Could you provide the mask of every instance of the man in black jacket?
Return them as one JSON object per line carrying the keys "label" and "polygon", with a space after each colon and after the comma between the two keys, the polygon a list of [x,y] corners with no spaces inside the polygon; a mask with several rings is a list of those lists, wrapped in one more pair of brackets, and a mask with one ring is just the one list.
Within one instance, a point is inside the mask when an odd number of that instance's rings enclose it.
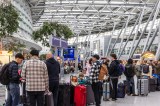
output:
{"label": "man in black jacket", "polygon": [[60,66],[59,62],[58,62],[53,58],[52,53],[48,53],[46,57],[47,61],[46,59],[46,63],[48,71],[49,79],[49,89],[53,94],[54,102],[54,106],[58,106],[57,100],[58,102],[58,96],[59,84],[59,80]]}
{"label": "man in black jacket", "polygon": [[135,71],[135,67],[133,63],[133,60],[131,59],[129,59],[125,67],[125,69],[124,73],[126,77],[127,81],[127,90],[128,96],[132,95],[135,96],[135,91],[134,86],[135,88],[134,83],[134,79]]}
{"label": "man in black jacket", "polygon": [[118,84],[119,72],[117,72],[121,70],[118,70],[119,68],[118,69],[119,65],[119,60],[118,62],[116,54],[111,54],[110,57],[111,55],[111,59],[112,61],[109,68],[109,74],[111,82],[111,86],[112,90],[111,91],[111,95],[112,101],[116,101],[117,99],[117,86]]}
{"label": "man in black jacket", "polygon": [[10,63],[8,64],[10,64],[9,69],[9,75],[10,81],[9,85],[7,85],[8,94],[6,104],[5,106],[18,106],[20,97],[20,90],[19,85],[20,81],[19,78],[20,80],[20,75],[18,73],[18,64],[21,64],[24,58],[22,54],[20,53],[19,53],[15,55],[15,61],[13,61]]}

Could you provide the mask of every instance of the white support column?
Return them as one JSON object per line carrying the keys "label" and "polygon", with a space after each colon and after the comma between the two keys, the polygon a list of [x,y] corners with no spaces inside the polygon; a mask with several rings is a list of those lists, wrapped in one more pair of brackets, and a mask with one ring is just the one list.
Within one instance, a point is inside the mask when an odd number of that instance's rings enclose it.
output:
{"label": "white support column", "polygon": [[109,44],[106,52],[106,56],[108,56],[108,54],[112,40],[112,36],[114,36],[114,34],[115,28],[117,23],[114,22],[114,24],[111,37],[110,38]]}
{"label": "white support column", "polygon": [[138,35],[138,32],[143,18],[144,12],[146,8],[147,7],[143,7],[142,13],[137,27],[136,32],[136,33],[132,42],[132,44],[131,48],[129,52],[129,57],[127,58],[131,58],[131,54],[134,47],[135,42]]}
{"label": "white support column", "polygon": [[152,21],[152,24],[150,28],[149,32],[147,36],[146,43],[145,41],[144,47],[142,53],[144,53],[146,49],[146,48],[148,45],[149,40],[151,35],[152,30],[156,20],[159,13],[160,2],[159,2],[156,8],[156,11],[154,17]]}
{"label": "white support column", "polygon": [[135,46],[132,51],[130,55],[130,57],[132,57],[138,46],[147,28],[149,24],[149,23],[152,19],[152,18],[154,15],[157,5],[156,3],[156,5],[149,17],[149,19],[148,19],[146,24],[140,36],[139,37],[139,38],[136,44],[135,45]]}
{"label": "white support column", "polygon": [[[160,58],[160,42],[158,44],[158,48],[155,56],[155,60],[157,60],[157,62]],[[159,25],[158,37],[158,41],[160,41],[160,26]]]}
{"label": "white support column", "polygon": [[79,38],[79,34],[78,33],[77,40],[76,39],[77,43],[76,41],[74,47],[75,45],[75,72],[78,72],[78,54],[79,56],[78,49],[78,45],[79,41],[78,43]]}
{"label": "white support column", "polygon": [[119,35],[117,36],[116,40],[113,45],[108,55],[110,55],[116,44],[119,38],[122,33],[125,26],[125,24],[124,24],[120,31]]}
{"label": "white support column", "polygon": [[122,35],[121,42],[118,52],[118,56],[119,56],[123,43],[124,37],[126,34],[126,30],[127,30],[130,19],[130,16],[128,16],[127,20],[124,31],[123,31]]}
{"label": "white support column", "polygon": [[142,13],[141,11],[141,13],[137,19],[128,37],[127,40],[122,48],[122,50],[121,50],[118,58],[119,60],[125,48],[128,43],[128,42],[134,31],[136,27],[136,25],[137,25]]}

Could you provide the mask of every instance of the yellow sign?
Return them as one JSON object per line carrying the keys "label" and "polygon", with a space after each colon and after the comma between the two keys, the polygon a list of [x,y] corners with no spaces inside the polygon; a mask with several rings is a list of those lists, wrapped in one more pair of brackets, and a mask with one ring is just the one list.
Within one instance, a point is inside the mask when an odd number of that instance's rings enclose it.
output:
{"label": "yellow sign", "polygon": [[0,51],[0,55],[11,56],[13,55],[13,52],[4,51]]}
{"label": "yellow sign", "polygon": [[148,51],[142,54],[143,59],[144,58],[155,58],[155,56],[153,52]]}

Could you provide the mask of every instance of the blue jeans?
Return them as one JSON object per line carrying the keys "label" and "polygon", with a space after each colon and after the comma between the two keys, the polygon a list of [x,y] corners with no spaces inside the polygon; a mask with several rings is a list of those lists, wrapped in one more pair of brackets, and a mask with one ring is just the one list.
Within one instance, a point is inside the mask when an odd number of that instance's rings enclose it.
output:
{"label": "blue jeans", "polygon": [[134,78],[133,77],[129,77],[125,79],[127,79],[127,93],[130,94],[134,94],[135,93],[134,84]]}
{"label": "blue jeans", "polygon": [[18,106],[20,97],[20,91],[19,84],[13,83],[9,83],[8,88],[8,94],[6,102],[6,105],[4,106]]}

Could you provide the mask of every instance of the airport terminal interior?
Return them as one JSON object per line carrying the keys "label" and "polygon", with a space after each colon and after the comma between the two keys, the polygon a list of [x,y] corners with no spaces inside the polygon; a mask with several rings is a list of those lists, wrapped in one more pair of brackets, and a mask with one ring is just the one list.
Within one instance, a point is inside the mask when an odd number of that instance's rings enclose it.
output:
{"label": "airport terminal interior", "polygon": [[[70,89],[74,86],[74,91],[73,89],[69,91],[68,99],[62,94],[57,96],[57,106],[159,106],[160,90],[160,0],[0,0],[0,78],[2,75],[3,67],[4,66],[14,60],[17,53],[21,53],[24,58],[24,62],[17,67],[23,72],[24,67],[23,66],[26,62],[30,60],[32,55],[30,51],[38,50],[40,61],[47,64],[47,60],[50,53],[57,63],[58,62],[60,71],[58,79],[60,86],[58,88],[62,90],[61,86],[69,83]],[[0,79],[0,106],[32,106],[28,99],[30,99],[25,89],[22,90],[23,83],[28,83],[22,80],[19,81],[20,93],[19,105],[6,105],[7,98],[9,93],[7,89],[8,85],[2,83],[1,77]],[[77,96],[79,92],[71,97],[71,91],[76,92],[79,86],[86,89],[86,95],[83,94],[79,95],[79,101]],[[105,65],[107,71],[101,80],[99,79],[103,65]],[[93,102],[89,103],[90,98],[88,92],[90,93],[91,90],[94,96]],[[118,62],[116,68],[111,68],[116,59]],[[115,70],[119,70],[116,77],[111,75]],[[98,103],[97,91],[101,96],[100,103]],[[96,84],[101,82],[101,88],[96,88]],[[55,102],[50,105],[45,103],[45,106],[56,106]],[[81,79],[83,76],[85,79],[85,85]],[[74,101],[74,103],[67,104],[67,101]],[[118,81],[115,89],[115,78]],[[128,69],[128,64],[134,66]],[[129,75],[133,70],[134,75]],[[64,100],[62,102],[60,101],[61,96]],[[99,65],[95,65],[97,60]],[[50,79],[52,75],[48,75]],[[53,71],[56,70],[53,66]],[[88,91],[89,86],[91,89]],[[62,92],[65,93],[66,89]]]}

